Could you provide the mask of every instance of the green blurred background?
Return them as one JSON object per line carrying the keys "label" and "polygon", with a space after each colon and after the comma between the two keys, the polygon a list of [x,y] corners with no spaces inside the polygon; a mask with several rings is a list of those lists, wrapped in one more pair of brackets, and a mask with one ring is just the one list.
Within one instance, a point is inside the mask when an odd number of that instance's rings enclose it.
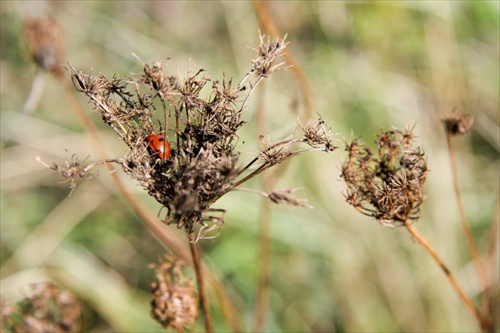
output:
{"label": "green blurred background", "polygon": [[[148,332],[162,331],[149,315],[149,288],[154,272],[147,266],[167,252],[118,194],[104,168],[95,180],[81,182],[69,199],[68,183],[60,183],[59,175],[34,161],[39,154],[45,162],[63,162],[67,154],[75,153],[93,163],[97,158],[89,139],[69,107],[59,84],[47,73],[40,102],[32,116],[19,115],[37,71],[20,36],[25,16],[50,15],[60,23],[64,38],[65,61],[84,72],[127,75],[143,70],[133,53],[146,63],[170,58],[169,74],[202,68],[214,78],[233,77],[237,80],[249,70],[254,53],[247,46],[258,46],[259,19],[250,1],[2,1],[1,6],[1,279],[1,296],[8,302],[26,296],[28,283],[50,279],[74,292],[84,303],[85,331]],[[314,1],[266,2],[274,24],[282,34],[288,33],[289,49],[310,84],[312,108],[333,127],[340,144],[360,135],[370,145],[379,129],[417,124],[415,133],[428,158],[429,172],[422,220],[416,225],[447,263],[469,295],[477,302],[482,289],[461,230],[451,175],[450,160],[441,118],[455,108],[475,116],[472,133],[456,139],[459,176],[469,223],[498,295],[499,83],[499,1],[400,1],[386,2]],[[333,153],[306,154],[292,160],[282,174],[278,174],[276,188],[301,188],[295,194],[307,199],[314,209],[272,206],[272,263],[270,304],[266,332],[353,332],[478,331],[477,325],[437,265],[403,228],[386,228],[344,203],[345,186],[339,175],[345,152],[341,149]],[[223,281],[247,330],[252,327],[255,303],[259,220],[263,199],[249,193],[237,192],[227,195],[212,207],[227,209],[225,228],[217,239],[200,241],[205,262]],[[297,119],[307,112],[301,88],[291,70],[274,73],[257,91],[246,112],[248,123],[241,132],[243,156],[251,156],[259,147],[258,134],[280,139],[297,130]],[[127,148],[94,112],[83,94],[76,96],[97,124],[110,156],[121,156]],[[133,182],[123,177],[140,200],[163,217],[160,206]],[[260,133],[254,121],[259,97],[264,103],[266,133]],[[213,313],[217,332],[229,330],[214,302]],[[262,189],[262,179],[254,179],[248,186]],[[200,319],[196,330],[204,330]],[[183,240],[185,235],[171,227]]]}

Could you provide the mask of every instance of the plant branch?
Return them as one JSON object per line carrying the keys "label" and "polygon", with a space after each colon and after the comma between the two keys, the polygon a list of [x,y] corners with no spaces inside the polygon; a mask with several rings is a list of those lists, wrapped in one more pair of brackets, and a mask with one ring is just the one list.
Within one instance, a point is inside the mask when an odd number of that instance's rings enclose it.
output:
{"label": "plant branch", "polygon": [[[258,264],[256,297],[255,312],[253,327],[253,332],[263,332],[265,328],[269,303],[270,262],[271,256],[270,250],[271,246],[271,241],[270,236],[271,230],[270,226],[272,210],[271,203],[268,199],[263,199],[261,206],[260,218],[259,241],[259,247],[257,260]],[[258,132],[265,132],[265,115],[263,103],[264,103],[263,93],[266,91],[263,89],[262,93],[259,95],[256,118]],[[263,190],[268,193],[271,189],[275,180],[274,173],[271,171],[263,175],[262,180]],[[252,176],[266,169],[265,164],[252,173],[248,176]]]}
{"label": "plant branch", "polygon": [[413,226],[407,218],[404,224],[406,228],[416,241],[422,245],[430,254],[438,264],[441,268],[460,297],[469,311],[474,315],[480,324],[482,324],[483,320],[480,313],[471,300],[465,293],[454,276],[446,265],[433,248],[427,241]]}
{"label": "plant branch", "polygon": [[212,333],[214,332],[210,314],[209,305],[204,283],[204,279],[203,266],[201,262],[200,254],[196,243],[190,243],[190,247],[197,280],[198,286],[200,305],[203,313],[204,313],[205,327],[207,333]]}
{"label": "plant branch", "polygon": [[483,287],[482,304],[482,311],[488,311],[489,305],[489,299],[488,295],[489,285],[486,271],[479,254],[470,228],[467,219],[459,185],[458,177],[458,173],[456,161],[456,155],[451,134],[447,131],[447,139],[451,161],[453,180],[457,201],[459,208],[461,225],[465,236],[467,245],[477,269]]}

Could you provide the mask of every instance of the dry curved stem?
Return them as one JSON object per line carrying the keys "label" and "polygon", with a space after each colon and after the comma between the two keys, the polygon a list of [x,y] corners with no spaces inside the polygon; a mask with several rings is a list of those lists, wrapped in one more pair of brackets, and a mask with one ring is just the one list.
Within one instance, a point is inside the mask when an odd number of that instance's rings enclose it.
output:
{"label": "dry curved stem", "polygon": [[483,313],[487,313],[489,306],[489,285],[487,273],[476,246],[474,240],[471,230],[468,223],[459,185],[455,150],[451,134],[447,130],[447,139],[451,161],[453,180],[457,201],[459,208],[461,225],[465,236],[467,245],[474,262],[480,278],[483,289],[481,309]]}
{"label": "dry curved stem", "polygon": [[434,249],[427,241],[414,227],[409,219],[404,220],[404,225],[413,238],[425,248],[439,265],[450,282],[460,297],[471,314],[473,314],[483,328],[483,319],[480,313],[471,300],[465,293],[452,273],[441,258],[439,256]]}
{"label": "dry curved stem", "polygon": [[[199,251],[196,243],[190,242],[190,248],[198,285],[198,289],[200,304],[203,314],[204,312],[205,329],[207,333],[214,333],[213,325],[210,314],[209,305],[204,282],[205,281],[204,274],[203,266],[201,260]],[[192,237],[196,237],[193,234]]]}

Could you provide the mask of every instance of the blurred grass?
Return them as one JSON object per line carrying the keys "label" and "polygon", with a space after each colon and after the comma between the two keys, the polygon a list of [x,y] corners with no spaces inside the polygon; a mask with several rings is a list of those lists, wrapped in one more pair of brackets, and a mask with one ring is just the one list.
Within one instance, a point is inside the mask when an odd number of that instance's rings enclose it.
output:
{"label": "blurred grass", "polygon": [[[148,316],[147,293],[153,274],[147,267],[165,252],[114,190],[104,168],[97,179],[81,184],[70,199],[67,184],[58,184],[59,177],[33,160],[39,154],[47,162],[64,160],[67,149],[95,162],[96,156],[87,137],[68,106],[57,83],[47,75],[44,92],[34,115],[23,119],[19,114],[36,71],[20,38],[23,17],[43,13],[53,16],[63,29],[67,62],[85,72],[128,75],[142,70],[133,53],[146,63],[171,57],[171,74],[203,68],[214,77],[234,76],[237,81],[248,69],[253,52],[244,46],[257,44],[258,21],[250,2],[109,2],[5,1],[1,3],[1,199],[1,229],[2,295],[12,301],[22,296],[27,281],[37,281],[41,274],[68,287],[87,303],[86,331],[114,331],[161,330]],[[312,87],[314,110],[332,125],[340,141],[361,135],[368,143],[379,129],[416,123],[417,142],[425,149],[431,171],[427,185],[428,201],[424,204],[422,221],[416,225],[436,248],[468,292],[478,301],[481,286],[471,263],[460,228],[446,144],[440,118],[454,108],[472,113],[477,118],[472,134],[457,138],[459,175],[469,221],[481,253],[486,257],[498,294],[498,230],[490,245],[490,224],[498,225],[499,143],[499,5],[497,1],[373,2],[272,2],[267,5],[280,32],[288,33],[289,47]],[[404,331],[477,331],[476,323],[447,283],[440,269],[404,230],[384,228],[347,206],[341,193],[346,189],[339,176],[344,151],[329,154],[304,155],[294,160],[278,178],[277,187],[303,188],[298,193],[316,207],[312,210],[277,205],[272,212],[272,275],[268,331]],[[225,229],[217,239],[201,242],[207,264],[221,277],[239,309],[240,319],[250,328],[254,311],[258,220],[262,199],[237,191],[214,205],[228,210]],[[296,117],[305,111],[297,84],[289,71],[274,74],[258,91],[264,99],[268,132],[271,138],[283,137],[295,129]],[[252,154],[258,146],[253,101],[249,105],[247,115],[248,124],[241,133],[242,149]],[[93,117],[112,157],[122,155],[126,149],[94,112]],[[160,206],[130,182],[130,188],[156,212]],[[230,330],[215,307],[216,328]],[[76,96],[92,114],[84,96]],[[127,317],[138,321],[135,326],[128,325]],[[112,285],[120,286],[111,294],[107,293]],[[103,198],[99,204],[86,198]],[[493,246],[491,257],[485,254]],[[11,279],[22,274],[23,280]]]}

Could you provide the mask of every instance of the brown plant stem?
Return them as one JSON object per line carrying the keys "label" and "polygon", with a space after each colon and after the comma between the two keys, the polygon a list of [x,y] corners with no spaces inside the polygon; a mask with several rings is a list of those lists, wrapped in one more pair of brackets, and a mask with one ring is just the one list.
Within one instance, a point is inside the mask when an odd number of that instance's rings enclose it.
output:
{"label": "brown plant stem", "polygon": [[439,256],[434,249],[427,241],[414,227],[408,219],[407,219],[404,224],[406,228],[416,241],[422,245],[430,254],[438,264],[441,268],[460,297],[469,311],[473,314],[481,325],[483,321],[480,313],[471,300],[465,293],[452,273]]}
{"label": "brown plant stem", "polygon": [[[257,260],[258,264],[255,314],[253,326],[253,332],[263,332],[266,324],[267,315],[269,304],[270,261],[270,228],[272,208],[269,200],[263,198],[260,215],[259,246]],[[260,133],[265,132],[265,116],[263,103],[264,99],[265,86],[263,86],[258,101],[256,117],[257,128]],[[262,176],[262,184],[265,192],[269,192],[273,186],[274,180],[273,172],[270,171]]]}
{"label": "brown plant stem", "polygon": [[489,285],[487,273],[476,246],[474,240],[472,233],[468,224],[459,184],[455,150],[451,134],[447,131],[447,140],[450,154],[454,187],[459,208],[461,225],[464,233],[467,245],[472,257],[482,283],[483,290],[481,306],[482,313],[487,313],[489,306]]}
{"label": "brown plant stem", "polygon": [[196,243],[190,243],[191,253],[196,275],[198,287],[200,306],[204,315],[205,324],[205,328],[207,333],[214,333],[210,312],[209,305],[204,283],[204,279],[203,266],[201,262],[200,254]]}
{"label": "brown plant stem", "polygon": [[[270,236],[270,227],[272,208],[272,203],[267,198],[263,198],[261,209],[260,220],[259,245],[258,261],[258,268],[256,300],[256,310],[253,329],[254,332],[264,332],[269,304],[270,263],[270,247],[271,243]],[[270,184],[273,183],[274,176],[269,173],[263,175],[264,188],[268,191],[271,187]]]}

